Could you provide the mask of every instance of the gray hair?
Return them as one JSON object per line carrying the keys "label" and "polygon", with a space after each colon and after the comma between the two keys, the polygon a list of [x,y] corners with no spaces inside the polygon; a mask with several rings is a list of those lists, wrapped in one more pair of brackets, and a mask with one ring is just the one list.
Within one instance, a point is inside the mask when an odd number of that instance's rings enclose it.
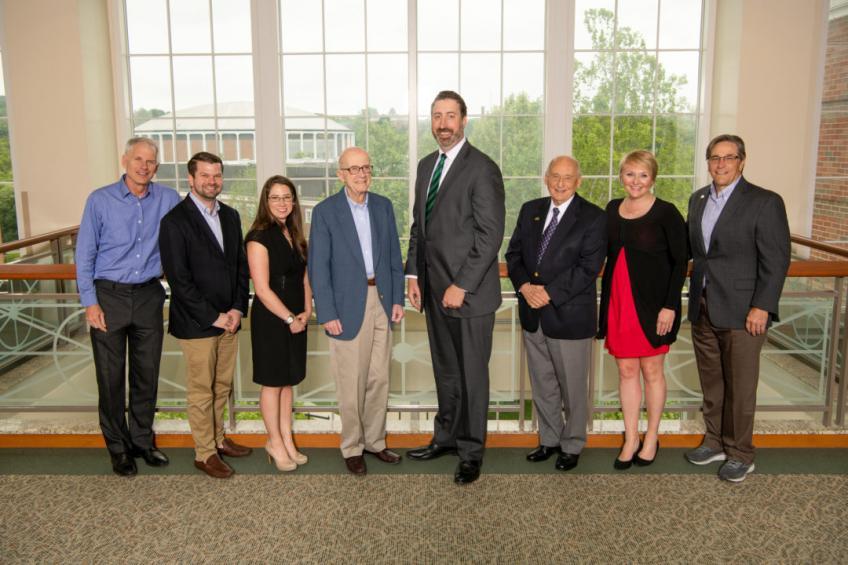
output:
{"label": "gray hair", "polygon": [[145,144],[152,148],[158,163],[158,159],[159,149],[158,144],[152,139],[147,137],[137,136],[138,137],[133,137],[128,140],[125,146],[125,155],[131,151],[133,147],[139,144]]}
{"label": "gray hair", "polygon": [[722,134],[713,138],[709,143],[706,150],[706,159],[709,160],[713,149],[718,143],[725,142],[735,143],[737,149],[737,153],[741,161],[745,161],[746,155],[745,144],[741,137],[731,134]]}
{"label": "gray hair", "polygon": [[578,160],[573,157],[566,155],[559,155],[561,156],[554,157],[549,163],[546,169],[545,176],[549,175],[553,167],[560,161],[567,161],[571,163],[575,166],[578,178],[582,176],[580,164]]}

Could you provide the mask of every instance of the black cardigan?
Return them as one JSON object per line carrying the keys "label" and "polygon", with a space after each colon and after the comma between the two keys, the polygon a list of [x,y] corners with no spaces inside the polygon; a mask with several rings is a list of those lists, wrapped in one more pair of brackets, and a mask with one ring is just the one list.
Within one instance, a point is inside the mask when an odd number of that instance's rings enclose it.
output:
{"label": "black cardigan", "polygon": [[[635,306],[640,324],[649,343],[655,347],[675,342],[681,319],[681,292],[687,272],[688,262],[688,240],[685,222],[682,216],[673,204],[657,198],[647,213],[636,219],[622,218],[618,212],[623,199],[616,199],[609,202],[606,208],[608,237],[607,259],[603,275],[598,338],[606,337],[611,283],[617,257],[622,247],[626,250],[627,262]],[[662,307],[675,310],[675,318],[671,331],[662,337],[656,334],[657,317]]]}

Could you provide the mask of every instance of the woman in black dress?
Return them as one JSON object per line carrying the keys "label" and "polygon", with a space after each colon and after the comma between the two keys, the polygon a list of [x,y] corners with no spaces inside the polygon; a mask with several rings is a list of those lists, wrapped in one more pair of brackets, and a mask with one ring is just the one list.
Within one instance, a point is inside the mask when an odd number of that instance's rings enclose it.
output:
{"label": "woman in black dress", "polygon": [[268,456],[280,471],[290,471],[307,462],[307,457],[296,449],[292,436],[292,387],[304,380],[306,367],[306,327],[312,312],[312,293],[306,270],[307,247],[302,225],[302,215],[294,184],[284,176],[273,176],[265,182],[259,200],[256,217],[245,239],[251,277],[254,283],[255,298],[251,312],[251,338],[254,382],[261,385],[260,408],[269,438],[265,446]]}
{"label": "woman in black dress", "polygon": [[[652,191],[658,170],[654,156],[649,151],[632,151],[621,161],[620,176],[627,197],[613,200],[607,205],[608,250],[602,285],[599,335],[606,338],[606,348],[616,359],[619,372],[619,389],[625,429],[624,444],[613,468],[620,470],[629,468],[633,463],[644,466],[653,463],[659,447],[658,429],[666,397],[666,385],[663,370],[665,356],[676,337],[680,323],[681,290],[686,276],[688,258],[687,235],[684,220],[673,204],[656,198]],[[639,440],[638,427],[642,395],[640,373],[645,383],[645,398],[648,420],[644,443]]]}

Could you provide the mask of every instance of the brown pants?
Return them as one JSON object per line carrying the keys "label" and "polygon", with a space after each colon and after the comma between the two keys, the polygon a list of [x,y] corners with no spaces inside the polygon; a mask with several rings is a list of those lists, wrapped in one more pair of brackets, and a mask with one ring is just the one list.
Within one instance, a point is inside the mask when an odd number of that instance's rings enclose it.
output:
{"label": "brown pants", "polygon": [[178,340],[183,351],[187,369],[187,377],[186,381],[189,424],[195,444],[196,461],[205,461],[216,452],[216,447],[222,443],[224,438],[223,415],[232,387],[238,348],[238,335],[225,332],[219,336],[206,338]]}
{"label": "brown pants", "polygon": [[702,411],[706,429],[703,444],[713,449],[722,449],[728,457],[750,465],[754,459],[754,448],[752,439],[761,350],[767,335],[753,336],[744,329],[723,329],[714,327],[709,319],[707,303],[701,299],[699,320],[692,327],[693,344],[703,393]]}

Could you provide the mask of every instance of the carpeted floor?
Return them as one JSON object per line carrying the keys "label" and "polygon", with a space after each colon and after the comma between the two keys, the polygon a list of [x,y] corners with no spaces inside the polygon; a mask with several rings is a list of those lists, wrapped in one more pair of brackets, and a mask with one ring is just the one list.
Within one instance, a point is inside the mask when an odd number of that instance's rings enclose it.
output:
{"label": "carpeted floor", "polygon": [[[369,458],[369,476],[355,477],[337,471],[337,450],[307,450],[312,461],[291,475],[272,472],[257,454],[233,464],[240,472],[228,481],[214,480],[184,466],[191,461],[190,450],[168,450],[173,462],[164,472],[141,465],[139,476],[128,479],[110,475],[104,452],[93,450],[0,450],[0,563],[192,563],[196,562],[295,563],[720,563],[845,563],[848,557],[848,479],[845,450],[760,450],[757,471],[740,485],[719,482],[715,475],[717,465],[699,469],[685,464],[676,472],[680,453],[667,449],[653,468],[611,473],[612,450],[587,450],[576,473],[558,473],[520,462],[522,450],[489,450],[481,481],[466,487],[454,486],[450,472],[457,461],[451,457],[419,464],[405,460],[400,466],[381,465]],[[83,458],[69,474],[55,474],[75,456]]]}

